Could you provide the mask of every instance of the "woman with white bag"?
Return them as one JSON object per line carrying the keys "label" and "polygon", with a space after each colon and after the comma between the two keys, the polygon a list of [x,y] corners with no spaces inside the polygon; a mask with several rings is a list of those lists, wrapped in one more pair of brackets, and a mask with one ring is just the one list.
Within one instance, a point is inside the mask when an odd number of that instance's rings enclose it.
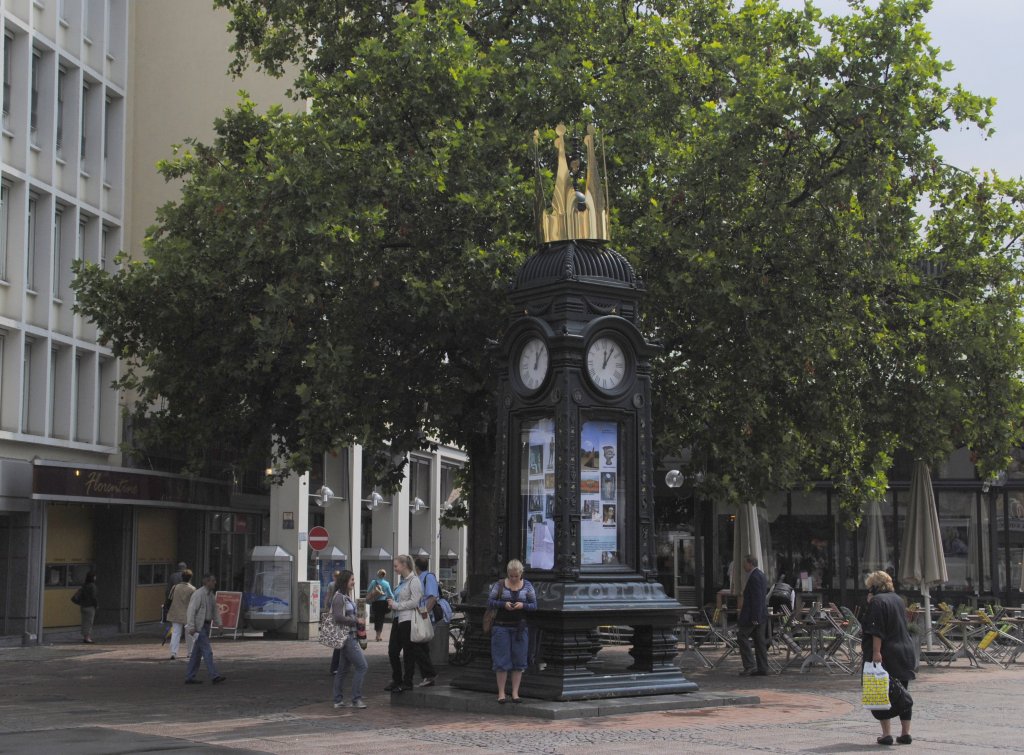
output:
{"label": "woman with white bag", "polygon": [[[882,710],[871,710],[872,715],[881,722],[882,736],[876,740],[881,745],[892,745],[894,740],[891,730],[891,719],[899,717],[901,725],[901,734],[894,739],[897,744],[912,744],[911,725],[913,700],[905,691],[910,681],[915,678],[913,644],[906,624],[906,608],[902,598],[893,592],[893,583],[889,574],[883,571],[876,571],[867,576],[865,584],[868,589],[868,607],[862,622],[862,647],[865,664],[879,664],[889,675],[889,688],[890,708]],[[902,693],[897,685],[902,687]]]}
{"label": "woman with white bag", "polygon": [[395,557],[393,564],[395,571],[401,578],[401,582],[395,591],[395,598],[387,601],[395,616],[389,639],[388,653],[392,671],[392,680],[384,689],[393,693],[400,693],[404,690],[411,690],[416,661],[421,650],[421,645],[412,642],[411,636],[412,622],[415,614],[419,614],[423,591],[421,581],[415,574],[413,560],[409,555],[403,554]]}

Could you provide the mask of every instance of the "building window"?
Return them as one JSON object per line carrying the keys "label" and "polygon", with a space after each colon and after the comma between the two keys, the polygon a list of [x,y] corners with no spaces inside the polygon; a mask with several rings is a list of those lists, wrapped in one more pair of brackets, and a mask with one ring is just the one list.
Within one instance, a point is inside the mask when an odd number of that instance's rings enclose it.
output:
{"label": "building window", "polygon": [[84,584],[86,575],[93,569],[93,564],[46,564],[46,588],[58,588],[77,587]]}
{"label": "building window", "polygon": [[7,281],[7,245],[9,222],[9,214],[10,192],[7,183],[0,185],[0,280]]}
{"label": "building window", "polygon": [[33,146],[38,144],[37,132],[38,128],[39,106],[39,70],[41,66],[41,54],[37,51],[33,50],[31,65],[30,82],[30,139]]}
{"label": "building window", "polygon": [[76,353],[72,362],[72,371],[73,369],[71,384],[72,390],[70,400],[71,402],[69,435],[69,439],[74,440],[78,439],[78,419],[79,403],[80,381],[81,359],[80,354]]}
{"label": "building window", "polygon": [[58,71],[57,86],[56,119],[56,154],[59,159],[63,154],[64,114],[64,97],[67,73],[62,66]]}
{"label": "building window", "polygon": [[25,433],[29,432],[29,413],[31,402],[31,373],[32,345],[31,341],[26,340],[24,347],[23,376],[22,393],[21,432]]}
{"label": "building window", "polygon": [[25,284],[28,291],[35,292],[35,252],[37,212],[38,202],[36,196],[30,196],[28,203],[28,211],[26,237],[26,251]]}
{"label": "building window", "polygon": [[0,406],[3,406],[3,389],[4,363],[6,340],[6,333],[1,331],[0,332]]}
{"label": "building window", "polygon": [[103,144],[102,146],[103,162],[103,180],[109,183],[110,179],[109,170],[109,148],[111,140],[111,132],[113,120],[112,115],[112,101],[110,97],[105,98],[104,117]]}
{"label": "building window", "polygon": [[86,166],[85,161],[86,157],[87,135],[87,118],[89,95],[89,88],[88,84],[83,84],[81,102],[81,140],[80,149],[81,171],[86,173]]}
{"label": "building window", "polygon": [[5,34],[4,38],[3,55],[3,96],[2,125],[4,130],[9,130],[10,124],[10,116],[12,92],[12,69],[13,35],[9,34]]}
{"label": "building window", "polygon": [[54,216],[52,258],[51,281],[52,294],[55,299],[60,299],[61,283],[62,255],[61,253],[62,237],[62,230],[64,207],[57,206]]}
{"label": "building window", "polygon": [[57,402],[57,377],[58,355],[58,349],[51,347],[51,357],[49,373],[49,394],[50,405],[49,428],[49,437],[55,437],[55,426]]}

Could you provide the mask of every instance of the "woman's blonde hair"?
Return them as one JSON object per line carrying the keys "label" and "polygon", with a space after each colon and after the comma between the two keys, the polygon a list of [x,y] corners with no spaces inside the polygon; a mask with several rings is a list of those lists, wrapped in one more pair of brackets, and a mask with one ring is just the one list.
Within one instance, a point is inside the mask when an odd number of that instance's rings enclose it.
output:
{"label": "woman's blonde hair", "polygon": [[400,563],[410,572],[414,572],[414,565],[412,557],[406,554],[401,554],[395,557],[395,561]]}
{"label": "woman's blonde hair", "polygon": [[510,573],[522,576],[524,572],[524,565],[517,559],[513,559],[508,562],[506,569],[506,574]]}
{"label": "woman's blonde hair", "polygon": [[880,592],[893,592],[893,582],[891,577],[886,571],[876,571],[866,575],[865,584],[869,591]]}
{"label": "woman's blonde hair", "polygon": [[377,577],[380,578],[384,578],[388,575],[386,570],[382,568],[377,573]]}

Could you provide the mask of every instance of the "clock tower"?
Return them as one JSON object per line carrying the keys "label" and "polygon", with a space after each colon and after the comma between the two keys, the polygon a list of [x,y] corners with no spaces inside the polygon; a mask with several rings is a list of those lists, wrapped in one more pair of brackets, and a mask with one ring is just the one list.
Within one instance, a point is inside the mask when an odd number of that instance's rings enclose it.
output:
{"label": "clock tower", "polygon": [[[582,153],[567,155],[564,125],[556,128],[557,169],[550,211],[538,200],[538,250],[524,264],[511,288],[512,318],[499,347],[505,365],[498,383],[498,517],[489,534],[498,543],[489,586],[504,574],[507,560],[519,558],[538,594],[538,610],[528,615],[535,666],[526,671],[520,690],[524,696],[553,700],[574,700],[696,691],[674,663],[681,606],[666,594],[655,576],[653,469],[651,445],[650,359],[658,350],[639,330],[639,304],[644,287],[627,260],[608,246],[608,200],[598,161],[597,135],[591,125],[584,139]],[[600,651],[598,626],[630,626],[632,666],[615,674],[595,662]],[[476,630],[468,639],[474,660],[452,684],[457,687],[494,691],[488,639]],[[470,620],[479,628],[487,598],[485,594],[470,601]],[[544,196],[540,172],[537,168],[538,197]]]}

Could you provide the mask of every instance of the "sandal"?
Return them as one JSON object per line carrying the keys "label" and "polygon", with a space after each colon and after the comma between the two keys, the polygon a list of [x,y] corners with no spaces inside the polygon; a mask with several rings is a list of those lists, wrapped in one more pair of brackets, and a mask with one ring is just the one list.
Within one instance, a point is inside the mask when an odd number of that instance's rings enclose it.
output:
{"label": "sandal", "polygon": [[911,734],[905,734],[897,737],[895,741],[899,744],[903,745],[907,745],[911,744],[913,740]]}
{"label": "sandal", "polygon": [[498,704],[506,704],[507,702],[507,698],[498,698],[497,701]]}
{"label": "sandal", "polygon": [[513,696],[512,701],[514,704],[518,704],[522,703],[522,699],[518,697],[514,697]]}
{"label": "sandal", "polygon": [[891,735],[887,735],[882,737],[878,737],[876,741],[880,745],[891,745],[895,743]]}

